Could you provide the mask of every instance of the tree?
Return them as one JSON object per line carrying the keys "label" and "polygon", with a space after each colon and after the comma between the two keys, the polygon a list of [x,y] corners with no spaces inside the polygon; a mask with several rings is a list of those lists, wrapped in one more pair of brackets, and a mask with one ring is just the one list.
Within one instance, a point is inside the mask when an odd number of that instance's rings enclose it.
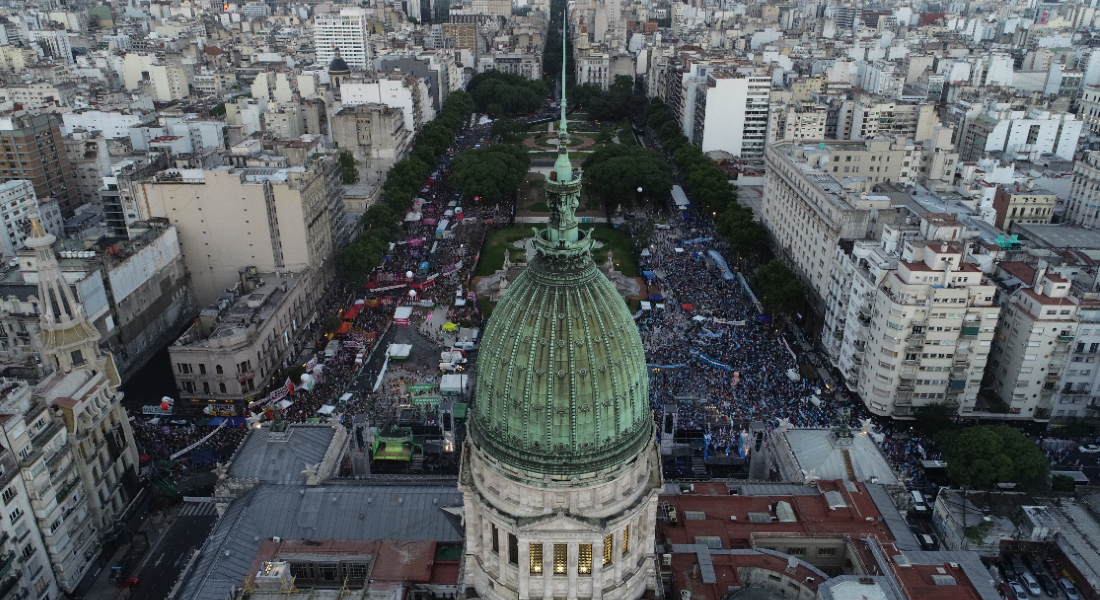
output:
{"label": "tree", "polygon": [[356,183],[359,179],[359,175],[355,159],[350,151],[344,150],[339,156],[339,165],[342,183],[348,185]]}
{"label": "tree", "polygon": [[295,386],[299,385],[301,381],[301,376],[306,372],[305,368],[301,365],[291,365],[287,370],[287,376]]}
{"label": "tree", "polygon": [[467,87],[469,93],[478,111],[488,113],[493,119],[503,116],[513,116],[531,113],[540,108],[549,92],[549,85],[543,80],[530,80],[518,75],[508,74],[494,70],[490,70],[473,77]]}
{"label": "tree", "polygon": [[611,142],[612,144],[615,133],[613,129],[609,127],[602,127],[598,135],[597,142],[606,144]]}
{"label": "tree", "polygon": [[586,83],[583,84],[575,85],[570,88],[567,95],[567,100],[575,106],[579,108],[587,108],[590,102],[604,94],[598,84]]}
{"label": "tree", "polygon": [[953,405],[942,402],[936,402],[916,408],[914,412],[915,421],[917,429],[933,439],[942,432],[956,428],[955,416],[958,409]]}
{"label": "tree", "polygon": [[[672,185],[671,169],[655,152],[633,145],[619,144],[601,148],[588,157],[583,164],[585,180],[592,190],[602,198],[609,208],[612,202],[631,204],[642,201],[645,197],[663,199],[669,195]],[[637,188],[642,188],[642,193],[637,192]]]}
{"label": "tree", "polygon": [[754,221],[752,209],[736,206],[725,211],[718,217],[717,228],[718,233],[725,238],[731,250],[735,252],[739,258],[746,257],[759,251],[765,247],[765,235],[759,224]]}
{"label": "tree", "polygon": [[1051,476],[1051,490],[1058,492],[1074,492],[1076,488],[1076,483],[1072,476],[1057,474]]}
{"label": "tree", "polygon": [[776,314],[789,314],[800,310],[804,302],[804,293],[799,279],[781,259],[773,259],[757,269],[754,279],[758,299],[767,311]]}
{"label": "tree", "polygon": [[527,172],[530,161],[529,154],[517,146],[500,144],[483,149],[467,152],[455,159],[451,166],[451,184],[469,197],[477,197],[481,203],[499,204],[515,193]]}
{"label": "tree", "polygon": [[323,328],[326,333],[331,333],[335,331],[339,326],[341,321],[339,317],[334,314],[330,314],[325,317],[323,323]]}
{"label": "tree", "polygon": [[497,136],[501,142],[508,144],[517,143],[523,140],[527,135],[526,125],[518,122],[510,118],[500,118],[493,122],[491,131],[493,135]]}
{"label": "tree", "polygon": [[945,430],[935,439],[947,463],[947,475],[962,487],[988,489],[999,483],[1016,483],[1025,488],[1038,489],[1045,488],[1050,470],[1050,465],[1037,445],[1016,429],[1005,425],[983,425],[956,430]]}
{"label": "tree", "polygon": [[225,103],[221,102],[216,105],[211,109],[209,114],[213,117],[217,117],[224,116],[226,113]]}
{"label": "tree", "polygon": [[1090,434],[1091,428],[1081,420],[1074,418],[1057,431],[1061,436],[1074,441],[1079,441]]}

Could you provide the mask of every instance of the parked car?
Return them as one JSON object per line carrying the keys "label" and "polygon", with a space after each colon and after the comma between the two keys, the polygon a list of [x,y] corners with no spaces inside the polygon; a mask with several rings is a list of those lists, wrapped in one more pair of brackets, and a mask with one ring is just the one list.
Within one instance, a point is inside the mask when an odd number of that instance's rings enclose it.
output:
{"label": "parked car", "polygon": [[1023,583],[1027,588],[1030,595],[1038,597],[1042,596],[1042,590],[1038,582],[1032,574],[1026,572],[1022,574],[1021,579]]}
{"label": "parked car", "polygon": [[1031,571],[1035,575],[1042,573],[1043,569],[1040,561],[1037,556],[1030,554],[1026,554],[1023,558],[1026,565]]}
{"label": "parked car", "polygon": [[1017,574],[1023,574],[1026,570],[1021,555],[1017,554],[1012,554],[1014,555],[1010,555],[1010,560],[1012,565],[1014,569]]}
{"label": "parked car", "polygon": [[1049,559],[1043,562],[1046,569],[1049,573],[1052,578],[1057,579],[1062,578],[1061,567],[1057,562],[1051,559]]}
{"label": "parked car", "polygon": [[1080,597],[1075,587],[1068,579],[1063,578],[1058,580],[1064,592],[1069,600],[1079,600]]}
{"label": "parked car", "polygon": [[1085,453],[1092,454],[1096,453],[1100,453],[1100,446],[1093,444],[1083,445],[1079,447],[1079,451]]}
{"label": "parked car", "polygon": [[1059,597],[1058,586],[1053,578],[1049,575],[1045,573],[1038,574],[1038,580],[1041,586],[1048,596],[1052,598],[1056,598]]}
{"label": "parked car", "polygon": [[1025,588],[1018,582],[1013,581],[1009,584],[1012,589],[1016,598],[1019,600],[1028,600],[1029,596]]}
{"label": "parked car", "polygon": [[1007,560],[998,560],[996,564],[1005,580],[1015,579],[1016,573],[1012,566],[1011,562]]}
{"label": "parked car", "polygon": [[1001,595],[1007,599],[1012,600],[1016,599],[1015,593],[1012,587],[1007,583],[1003,583],[998,584],[997,588]]}

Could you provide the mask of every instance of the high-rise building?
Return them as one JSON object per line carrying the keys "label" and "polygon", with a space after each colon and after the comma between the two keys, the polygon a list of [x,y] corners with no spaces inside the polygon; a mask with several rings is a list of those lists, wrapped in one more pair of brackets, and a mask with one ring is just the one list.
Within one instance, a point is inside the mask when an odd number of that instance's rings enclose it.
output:
{"label": "high-rise building", "polygon": [[466,533],[464,581],[482,598],[497,600],[517,598],[601,598],[605,600],[637,600],[657,586],[654,544],[658,492],[663,482],[648,395],[648,379],[640,336],[625,303],[591,258],[592,237],[579,229],[575,212],[583,181],[569,159],[563,96],[558,158],[546,184],[551,216],[547,227],[534,238],[535,257],[499,302],[482,336],[477,383],[477,404],[471,416],[460,471]]}
{"label": "high-rise building", "polygon": [[1064,218],[1069,222],[1086,227],[1093,228],[1100,226],[1100,151],[1090,151],[1073,164],[1073,174],[1070,192],[1065,204]]}
{"label": "high-rise building", "polygon": [[[1000,321],[997,325],[996,338],[990,357],[986,384],[1007,408],[1006,418],[1048,419],[1051,415],[1067,365],[1079,366],[1069,362],[1069,350],[1077,336],[1079,323],[1077,313],[1079,301],[1071,292],[1071,283],[1065,278],[1042,267],[1035,272],[1032,283],[1015,291],[1005,304]],[[1066,393],[1076,393],[1074,384]]]}
{"label": "high-rise building", "polygon": [[751,71],[722,69],[705,71],[705,81],[699,84],[695,96],[692,143],[699,145],[704,152],[723,151],[747,161],[762,162],[769,118],[769,106],[772,80],[769,74]]}
{"label": "high-rise building", "polygon": [[[32,263],[38,277],[38,295],[43,305],[38,336],[43,361],[54,371],[28,393],[24,386],[14,385],[19,393],[5,396],[0,411],[20,416],[26,427],[14,428],[17,421],[5,419],[4,443],[19,457],[33,514],[9,514],[11,520],[25,519],[24,530],[35,526],[40,533],[58,588],[71,594],[88,571],[96,564],[103,540],[121,518],[140,488],[137,472],[138,457],[130,425],[118,391],[119,376],[112,357],[99,351],[99,332],[92,326],[63,275],[51,246],[57,239],[43,230],[37,220],[32,220],[31,234],[24,243],[33,250],[33,257],[22,258]],[[21,550],[32,578],[39,577],[37,550],[30,544]],[[32,585],[40,595],[47,589],[42,580],[34,579]]]}
{"label": "high-rise building", "polygon": [[200,306],[209,305],[238,282],[240,270],[254,266],[260,273],[289,271],[306,274],[314,279],[308,286],[316,295],[321,293],[332,274],[333,228],[330,211],[327,157],[322,157],[303,166],[284,169],[217,168],[212,170],[190,169],[169,169],[137,184],[135,190],[141,219],[164,218],[177,228],[184,264],[191,277],[196,299]]}
{"label": "high-rise building", "polygon": [[317,63],[328,64],[336,57],[338,48],[340,55],[353,70],[369,70],[373,54],[369,38],[370,18],[365,8],[341,8],[339,14],[319,14],[314,17],[314,43],[317,54]]}
{"label": "high-rise building", "polygon": [[33,115],[21,112],[0,117],[0,152],[8,158],[0,164],[0,182],[21,179],[29,180],[33,185],[36,196],[40,199],[52,198],[58,201],[62,214],[67,219],[81,203],[80,191],[69,162],[61,130],[61,119],[57,115],[46,113]]}
{"label": "high-rise building", "polygon": [[41,203],[37,200],[32,185],[27,180],[15,180],[0,184],[0,249],[7,260],[13,259],[17,250],[24,248],[24,240],[29,233],[31,219],[38,218],[48,232],[59,236],[62,232],[63,224],[57,202],[50,200]]}

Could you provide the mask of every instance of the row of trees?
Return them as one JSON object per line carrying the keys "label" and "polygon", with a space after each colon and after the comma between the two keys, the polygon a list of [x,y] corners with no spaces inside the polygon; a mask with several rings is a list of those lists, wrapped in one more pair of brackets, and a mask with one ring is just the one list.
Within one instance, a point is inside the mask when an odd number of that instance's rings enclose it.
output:
{"label": "row of trees", "polygon": [[568,100],[581,110],[585,111],[591,119],[599,121],[610,121],[617,122],[623,119],[632,117],[644,108],[646,103],[643,97],[633,93],[633,81],[631,77],[626,75],[616,75],[608,91],[604,92],[598,85],[589,83],[574,86],[569,90]]}
{"label": "row of trees", "polygon": [[645,197],[662,199],[668,197],[673,184],[671,167],[654,152],[633,144],[616,144],[601,148],[590,155],[583,163],[584,177],[590,191],[598,195],[609,209],[620,203],[628,206],[641,204]]}
{"label": "row of trees", "polygon": [[451,166],[451,183],[454,188],[462,191],[465,196],[483,204],[498,204],[510,199],[519,187],[527,173],[530,162],[530,155],[519,146],[510,144],[497,144],[487,148],[465,152],[454,160]]}
{"label": "row of trees", "polygon": [[395,163],[388,172],[382,191],[382,201],[368,209],[362,218],[363,232],[336,256],[336,262],[343,276],[355,286],[364,285],[370,274],[382,261],[392,241],[401,233],[400,219],[411,206],[415,196],[429,177],[434,166],[454,141],[455,136],[468,122],[473,110],[473,101],[467,93],[459,91],[450,94],[435,119],[424,126],[414,142],[414,149],[409,158]]}
{"label": "row of trees", "polygon": [[551,83],[557,80],[562,70],[562,62],[564,54],[566,60],[567,82],[562,83],[567,86],[574,78],[574,61],[572,47],[572,40],[567,37],[565,50],[563,54],[561,24],[563,20],[563,12],[567,6],[567,0],[552,0],[551,5],[549,27],[544,47],[543,66],[543,78]]}
{"label": "row of trees", "polygon": [[504,116],[514,116],[530,114],[541,108],[550,90],[549,84],[543,80],[529,80],[519,75],[507,74],[492,69],[473,77],[467,87],[477,109],[495,119]]}
{"label": "row of trees", "polygon": [[[700,147],[691,144],[683,134],[679,123],[673,118],[661,98],[654,98],[644,108],[645,123],[656,132],[663,148],[671,157],[683,176],[683,185],[693,202],[702,212],[715,220],[716,230],[726,241],[740,262],[765,249],[766,239],[763,230],[755,220],[752,209],[739,203],[736,189],[728,183],[728,174],[703,153]],[[769,313],[791,314],[801,309],[804,302],[804,292],[798,278],[782,260],[775,259],[758,268],[753,279],[760,302]]]}

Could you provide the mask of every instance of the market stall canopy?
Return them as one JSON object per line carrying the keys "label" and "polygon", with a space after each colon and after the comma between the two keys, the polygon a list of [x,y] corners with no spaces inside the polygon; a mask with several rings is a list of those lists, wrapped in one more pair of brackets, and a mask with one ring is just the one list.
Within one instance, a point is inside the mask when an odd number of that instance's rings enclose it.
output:
{"label": "market stall canopy", "polygon": [[407,359],[412,351],[412,344],[390,344],[386,351],[386,355],[395,359]]}
{"label": "market stall canopy", "polygon": [[284,398],[283,400],[279,401],[276,406],[277,406],[278,410],[284,410],[293,404],[293,402]]}
{"label": "market stall canopy", "polygon": [[452,322],[448,322],[441,327],[445,331],[453,331],[457,329],[458,325]]}
{"label": "market stall canopy", "polygon": [[408,319],[411,315],[412,311],[412,307],[406,306],[401,306],[396,309],[394,315],[394,319]]}
{"label": "market stall canopy", "polygon": [[335,410],[335,406],[327,405],[323,405],[317,412],[324,415],[332,414]]}

